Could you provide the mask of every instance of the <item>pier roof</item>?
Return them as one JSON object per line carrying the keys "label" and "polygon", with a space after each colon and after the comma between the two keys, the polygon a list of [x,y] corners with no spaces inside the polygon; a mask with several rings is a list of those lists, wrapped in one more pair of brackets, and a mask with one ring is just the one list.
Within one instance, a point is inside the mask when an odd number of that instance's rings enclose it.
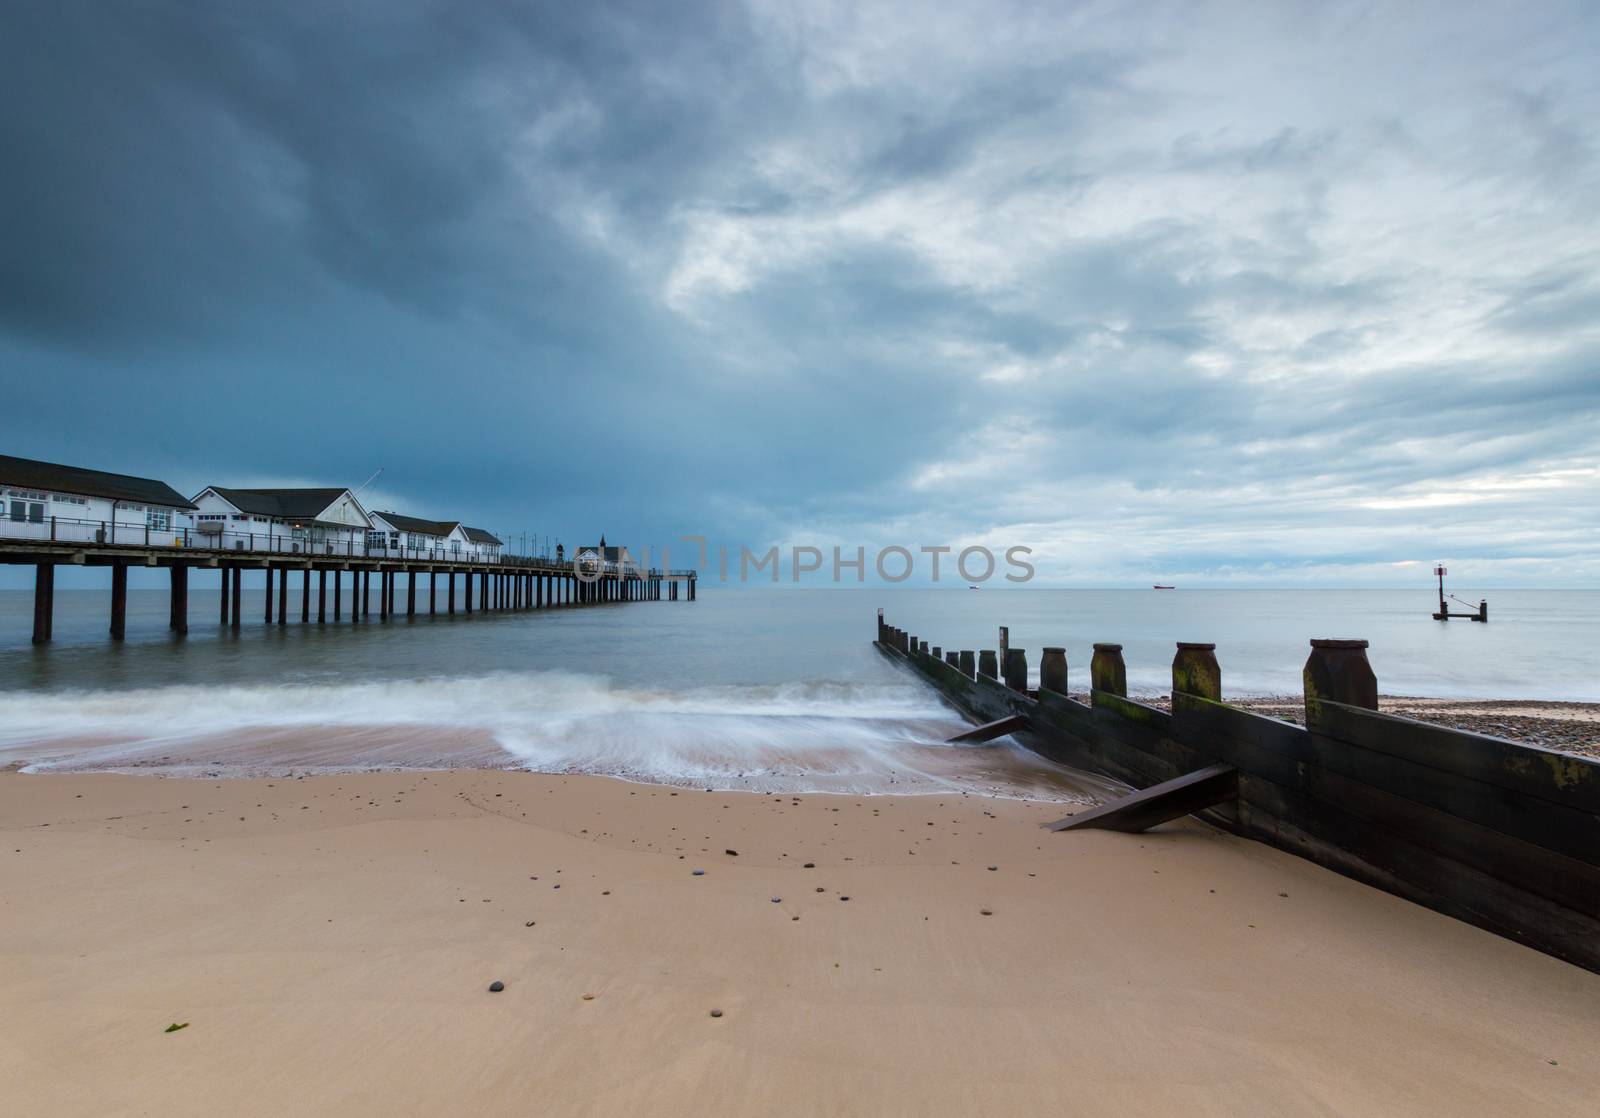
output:
{"label": "pier roof", "polygon": [[488,531],[463,525],[462,529],[468,540],[475,543],[488,544],[503,546],[503,541]]}
{"label": "pier roof", "polygon": [[117,501],[129,501],[190,510],[194,505],[162,481],[58,464],[0,455],[0,484],[21,488],[55,491],[78,496],[100,497]]}
{"label": "pier roof", "polygon": [[460,521],[433,521],[387,511],[377,511],[370,515],[380,517],[394,528],[403,531],[441,537],[446,537],[459,525]]}
{"label": "pier roof", "polygon": [[243,512],[292,519],[315,519],[349,491],[341,488],[290,488],[248,489],[226,488],[212,486],[211,490]]}

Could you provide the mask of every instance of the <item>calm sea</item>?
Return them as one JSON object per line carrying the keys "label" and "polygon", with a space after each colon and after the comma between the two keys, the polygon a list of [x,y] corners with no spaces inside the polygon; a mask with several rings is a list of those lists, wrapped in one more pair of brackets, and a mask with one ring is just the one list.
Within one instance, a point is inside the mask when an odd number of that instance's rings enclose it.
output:
{"label": "calm sea", "polygon": [[320,772],[370,768],[480,766],[600,773],[693,786],[800,791],[904,792],[975,788],[1057,798],[1093,787],[1015,747],[957,748],[937,744],[961,725],[931,694],[870,649],[876,607],[883,605],[891,622],[946,648],[993,648],[1002,623],[1036,669],[1041,645],[1066,645],[1074,689],[1084,685],[1092,641],[1122,642],[1132,691],[1165,694],[1174,640],[1216,641],[1226,695],[1296,694],[1309,637],[1365,637],[1384,694],[1600,701],[1600,591],[1494,591],[1489,624],[1431,621],[1428,591],[753,590],[707,587],[696,602],[655,602],[514,614],[462,614],[355,624],[264,626],[260,591],[244,594],[244,624],[237,633],[216,626],[216,591],[194,591],[187,639],[169,636],[164,591],[130,592],[127,641],[106,640],[107,596],[93,591],[58,591],[53,645],[30,646],[31,594],[0,591],[0,762],[41,770],[156,771],[175,775]]}

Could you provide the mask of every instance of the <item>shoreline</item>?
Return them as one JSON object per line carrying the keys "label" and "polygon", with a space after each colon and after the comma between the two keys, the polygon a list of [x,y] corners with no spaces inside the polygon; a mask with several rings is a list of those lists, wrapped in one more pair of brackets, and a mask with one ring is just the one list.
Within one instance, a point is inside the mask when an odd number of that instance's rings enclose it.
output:
{"label": "shoreline", "polygon": [[477,770],[271,779],[155,780],[105,774],[0,774],[0,1069],[20,1110],[45,1113],[338,1113],[971,1114],[1047,1106],[1090,1112],[1586,1113],[1600,1075],[1600,977],[1191,819],[1141,835],[1042,832],[1061,806],[973,795],[861,796],[694,792],[599,777]]}

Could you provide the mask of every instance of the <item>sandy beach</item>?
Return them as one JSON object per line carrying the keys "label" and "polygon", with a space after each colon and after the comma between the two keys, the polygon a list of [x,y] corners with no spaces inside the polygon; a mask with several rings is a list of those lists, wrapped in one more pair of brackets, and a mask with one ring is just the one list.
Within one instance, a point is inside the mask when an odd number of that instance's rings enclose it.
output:
{"label": "sandy beach", "polygon": [[1311,1114],[1590,1114],[1600,1081],[1600,977],[1191,820],[1140,836],[1039,831],[1059,806],[974,796],[866,797],[695,792],[603,779],[482,771],[362,774],[286,780],[179,780],[144,776],[0,774],[0,1081],[16,1114],[1002,1114],[1043,1107],[1074,1113]]}

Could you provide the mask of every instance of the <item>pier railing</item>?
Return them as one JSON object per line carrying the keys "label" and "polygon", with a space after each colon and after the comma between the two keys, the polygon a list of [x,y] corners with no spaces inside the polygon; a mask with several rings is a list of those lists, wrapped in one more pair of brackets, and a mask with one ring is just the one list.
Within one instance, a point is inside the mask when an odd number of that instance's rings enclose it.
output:
{"label": "pier railing", "polygon": [[1088,672],[1086,704],[1068,696],[1068,663],[1062,646],[1043,649],[1037,688],[1030,688],[1025,650],[948,650],[885,623],[880,610],[877,647],[919,675],[962,713],[1000,729],[1020,725],[1019,740],[1049,759],[1118,780],[1137,792],[1084,815],[1113,830],[1134,830],[1192,812],[1229,831],[1263,842],[1593,971],[1600,972],[1600,761],[1378,712],[1378,685],[1362,640],[1313,640],[1303,671],[1306,719],[1303,726],[1231,706],[1224,701],[1215,645],[1180,642],[1173,660],[1170,712],[1128,697],[1121,645],[1097,643]]}

